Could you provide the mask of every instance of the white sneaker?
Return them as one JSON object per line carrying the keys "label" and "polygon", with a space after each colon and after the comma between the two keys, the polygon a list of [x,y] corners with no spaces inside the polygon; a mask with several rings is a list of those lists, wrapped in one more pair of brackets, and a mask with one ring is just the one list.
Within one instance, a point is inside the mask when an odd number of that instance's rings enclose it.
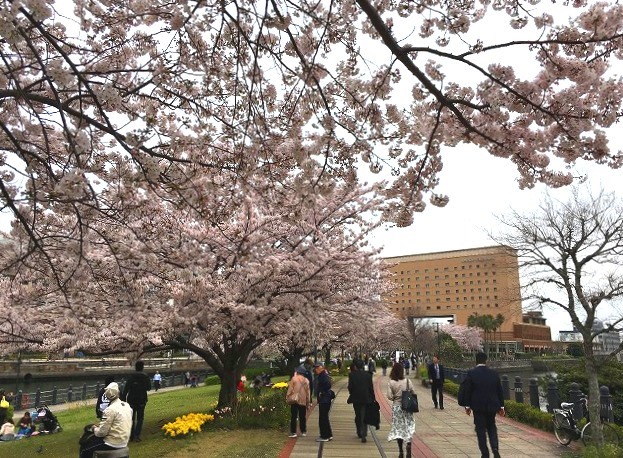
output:
{"label": "white sneaker", "polygon": [[302,437],[306,437],[308,435],[306,433],[302,433],[301,435]]}
{"label": "white sneaker", "polygon": [[295,433],[291,434],[287,437],[292,438],[296,438],[297,436],[297,434]]}
{"label": "white sneaker", "polygon": [[331,439],[325,438],[320,437],[316,439],[316,442],[327,442]]}

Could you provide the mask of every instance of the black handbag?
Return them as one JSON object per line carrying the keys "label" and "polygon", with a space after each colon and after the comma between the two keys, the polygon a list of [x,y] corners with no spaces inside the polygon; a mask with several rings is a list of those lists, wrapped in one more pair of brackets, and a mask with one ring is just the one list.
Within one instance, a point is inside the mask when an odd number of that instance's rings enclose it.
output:
{"label": "black handbag", "polygon": [[415,393],[413,393],[409,386],[409,381],[407,378],[407,390],[402,390],[401,405],[402,410],[409,412],[419,412],[419,408],[417,396]]}

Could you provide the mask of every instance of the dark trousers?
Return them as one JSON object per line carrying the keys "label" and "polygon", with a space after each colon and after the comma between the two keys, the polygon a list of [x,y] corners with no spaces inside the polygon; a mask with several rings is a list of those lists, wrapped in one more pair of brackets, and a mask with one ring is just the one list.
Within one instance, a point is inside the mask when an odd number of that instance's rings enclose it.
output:
{"label": "dark trousers", "polygon": [[102,450],[116,450],[116,448],[110,446],[104,443],[104,438],[96,437],[89,441],[89,444],[85,445],[86,446],[81,446],[80,451],[80,458],[92,458],[95,451]]}
{"label": "dark trousers", "polygon": [[499,445],[495,418],[496,416],[496,412],[478,412],[474,411],[473,413],[475,429],[477,436],[479,449],[480,449],[482,458],[489,458],[489,450],[487,446],[487,435],[488,435],[491,448],[495,456],[499,456],[498,453]]}
{"label": "dark trousers", "polygon": [[290,405],[291,411],[290,432],[295,435],[297,431],[297,418],[298,416],[300,429],[301,433],[306,433],[306,406],[296,404]]}
{"label": "dark trousers", "polygon": [[329,418],[329,412],[331,407],[331,403],[324,403],[318,404],[319,412],[319,423],[320,437],[327,439],[333,436]]}
{"label": "dark trousers", "polygon": [[355,423],[358,437],[362,438],[367,436],[367,426],[365,422],[366,404],[353,403],[353,407],[355,415]]}
{"label": "dark trousers", "polygon": [[443,407],[443,385],[440,380],[433,380],[431,385],[431,389],[432,399],[435,407]]}
{"label": "dark trousers", "polygon": [[139,438],[142,431],[143,422],[144,420],[145,404],[130,404],[133,410],[132,424],[131,439]]}

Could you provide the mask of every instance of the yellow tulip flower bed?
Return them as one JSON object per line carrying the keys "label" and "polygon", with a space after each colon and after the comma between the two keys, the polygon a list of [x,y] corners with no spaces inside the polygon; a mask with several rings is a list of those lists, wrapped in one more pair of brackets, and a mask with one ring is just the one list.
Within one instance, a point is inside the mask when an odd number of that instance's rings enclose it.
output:
{"label": "yellow tulip flower bed", "polygon": [[167,423],[161,428],[164,432],[165,436],[169,436],[173,438],[183,436],[201,431],[201,426],[206,422],[215,420],[213,415],[198,413],[189,413],[189,414],[178,417],[172,422]]}

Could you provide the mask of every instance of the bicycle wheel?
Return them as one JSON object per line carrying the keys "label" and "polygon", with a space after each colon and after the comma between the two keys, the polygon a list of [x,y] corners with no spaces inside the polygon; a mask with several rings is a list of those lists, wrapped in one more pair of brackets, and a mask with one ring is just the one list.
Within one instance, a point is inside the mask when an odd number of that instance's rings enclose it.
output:
{"label": "bicycle wheel", "polygon": [[[601,423],[600,425],[604,439],[604,444],[608,444],[619,445],[619,437],[617,432],[614,427],[607,423]],[[588,446],[595,443],[590,428],[591,423],[589,421],[582,430],[582,438],[584,445]]]}
{"label": "bicycle wheel", "polygon": [[568,418],[563,415],[559,413],[555,413],[553,419],[554,429],[554,433],[556,438],[560,444],[565,446],[569,444],[572,439],[571,434],[569,428],[570,426]]}

